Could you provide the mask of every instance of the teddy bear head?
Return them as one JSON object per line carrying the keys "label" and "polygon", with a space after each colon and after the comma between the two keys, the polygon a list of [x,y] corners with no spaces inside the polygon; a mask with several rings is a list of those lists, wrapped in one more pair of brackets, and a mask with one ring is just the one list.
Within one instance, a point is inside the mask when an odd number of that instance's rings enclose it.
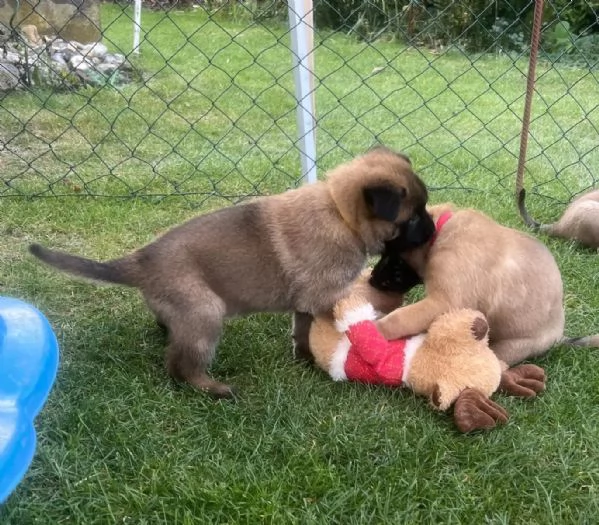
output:
{"label": "teddy bear head", "polygon": [[501,365],[495,354],[489,347],[489,326],[484,314],[475,310],[467,309],[451,310],[438,317],[431,325],[420,348],[413,356],[408,374],[407,381],[414,391],[429,398],[433,406],[440,410],[447,410],[465,389],[474,389],[488,397],[498,389],[501,378]]}
{"label": "teddy bear head", "polygon": [[478,311],[469,309],[456,309],[439,316],[430,326],[427,333],[427,341],[431,351],[446,355],[465,354],[472,353],[479,349],[488,347],[489,335],[489,326],[484,314]]}

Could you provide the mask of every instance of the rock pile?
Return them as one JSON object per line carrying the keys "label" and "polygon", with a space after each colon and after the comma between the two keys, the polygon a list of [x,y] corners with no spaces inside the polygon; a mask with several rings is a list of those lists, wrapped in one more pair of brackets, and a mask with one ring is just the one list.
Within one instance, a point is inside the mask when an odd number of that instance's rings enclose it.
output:
{"label": "rock pile", "polygon": [[87,85],[99,86],[108,83],[118,85],[130,82],[133,76],[133,69],[123,54],[108,52],[107,46],[100,42],[85,44],[74,41],[67,41],[57,37],[39,37],[34,26],[22,26],[19,40],[6,40],[0,50],[0,91],[6,91],[27,85],[42,86],[49,86],[57,88],[72,88]]}

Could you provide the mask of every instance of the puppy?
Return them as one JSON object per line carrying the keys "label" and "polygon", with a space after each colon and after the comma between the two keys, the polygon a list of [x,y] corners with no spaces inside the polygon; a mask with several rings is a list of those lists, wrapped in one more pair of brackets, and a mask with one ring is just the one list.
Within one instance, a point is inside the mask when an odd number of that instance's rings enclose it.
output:
{"label": "puppy", "polygon": [[329,172],[326,180],[273,196],[264,197],[197,217],[174,228],[155,241],[126,256],[106,262],[99,262],[44,248],[36,243],[30,246],[31,253],[46,263],[61,270],[80,276],[139,288],[159,324],[166,328],[169,336],[166,363],[171,375],[217,397],[232,396],[232,387],[212,379],[206,372],[213,358],[225,318],[255,312],[299,311],[314,314],[329,310],[342,295],[364,266],[368,255],[381,253],[385,241],[397,237],[430,237],[435,227],[425,209],[428,196],[425,186],[414,172],[408,158],[385,148],[377,148]]}
{"label": "puppy", "polygon": [[569,239],[574,239],[582,244],[595,249],[599,249],[599,190],[592,191],[577,198],[567,207],[563,215],[555,224],[541,224],[533,220],[528,213],[525,206],[525,192],[523,188],[518,195],[518,204],[521,215],[526,225],[537,231],[545,232],[549,235]]}
{"label": "puppy", "polygon": [[423,278],[426,294],[423,300],[397,309],[378,321],[381,332],[390,340],[425,331],[435,318],[451,309],[470,308],[479,310],[487,317],[490,327],[490,345],[500,360],[510,365],[543,353],[556,343],[567,343],[588,346],[599,345],[599,336],[571,339],[564,338],[563,286],[560,273],[552,254],[541,242],[529,235],[500,225],[482,213],[474,210],[457,210],[446,204],[428,208],[438,226],[435,236],[420,248],[402,251],[402,240],[387,242],[384,254],[373,270],[370,282],[375,287],[386,290],[393,284],[388,282],[394,266],[401,257]]}

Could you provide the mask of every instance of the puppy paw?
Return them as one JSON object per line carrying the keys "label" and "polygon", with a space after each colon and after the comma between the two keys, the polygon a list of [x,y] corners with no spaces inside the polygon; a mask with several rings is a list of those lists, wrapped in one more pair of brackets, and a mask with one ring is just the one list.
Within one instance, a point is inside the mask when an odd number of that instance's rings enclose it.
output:
{"label": "puppy paw", "polygon": [[238,396],[237,389],[233,386],[222,383],[221,382],[218,386],[214,386],[209,389],[204,389],[212,398],[217,399],[227,399],[236,400]]}
{"label": "puppy paw", "polygon": [[454,405],[454,411],[453,415],[456,426],[460,432],[465,433],[471,432],[477,430],[486,430],[491,429],[500,424],[507,422],[508,418],[508,413],[504,408],[497,404],[475,389],[464,389],[460,394]]}
{"label": "puppy paw", "polygon": [[192,377],[182,378],[189,384],[196,389],[206,393],[214,399],[236,399],[237,395],[236,390],[233,386],[214,380],[204,373]]}
{"label": "puppy paw", "polygon": [[538,366],[531,364],[525,364],[506,369],[502,374],[499,389],[500,392],[510,396],[527,397],[534,397],[539,393],[545,389],[545,383],[546,379],[544,370]]}
{"label": "puppy paw", "polygon": [[309,364],[314,362],[314,357],[310,348],[309,341],[309,335],[314,318],[311,314],[299,312],[295,312],[293,318],[292,332],[293,346],[293,356],[295,360],[302,361]]}

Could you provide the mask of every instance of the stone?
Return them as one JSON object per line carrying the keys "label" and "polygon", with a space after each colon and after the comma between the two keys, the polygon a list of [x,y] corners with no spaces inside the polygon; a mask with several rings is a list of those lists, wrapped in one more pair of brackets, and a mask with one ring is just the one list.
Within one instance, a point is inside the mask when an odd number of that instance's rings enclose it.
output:
{"label": "stone", "polygon": [[7,51],[5,55],[5,59],[7,62],[14,63],[19,63],[23,60],[21,60],[21,56],[18,52],[14,51]]}
{"label": "stone", "polygon": [[60,54],[68,61],[72,56],[76,54],[80,54],[76,47],[72,44],[58,39],[50,45],[51,52],[54,53]]}
{"label": "stone", "polygon": [[99,58],[102,58],[106,56],[108,52],[108,49],[106,45],[100,42],[99,42],[95,44],[94,44],[89,54],[91,56]]}
{"label": "stone", "polygon": [[18,68],[13,64],[4,61],[0,61],[0,91],[9,91],[15,89],[19,85],[19,81],[20,73]]}
{"label": "stone", "polygon": [[114,64],[117,66],[119,66],[125,63],[125,59],[124,55],[120,54],[109,54],[104,57],[104,61],[105,63]]}
{"label": "stone", "polygon": [[0,73],[0,85],[2,90],[9,90],[19,86],[21,82],[35,86],[52,86],[58,88],[76,88],[83,85],[93,85],[100,86],[107,82],[116,85],[131,82],[133,78],[131,65],[122,54],[108,53],[106,45],[99,43],[82,44],[75,41],[66,41],[57,37],[41,39],[46,45],[35,47],[21,41],[8,41],[4,46],[4,59],[0,53],[0,62],[5,65]]}
{"label": "stone", "polygon": [[64,56],[60,53],[53,53],[51,56],[52,61],[56,63],[57,65],[67,67],[68,63]]}
{"label": "stone", "polygon": [[73,55],[69,61],[69,66],[74,69],[83,71],[89,69],[91,66],[89,62],[81,55]]}
{"label": "stone", "polygon": [[[10,38],[11,34],[10,27],[4,24],[0,21],[0,45],[4,45]],[[0,8],[3,7],[4,3],[3,5],[4,0],[0,0]]]}
{"label": "stone", "polygon": [[107,76],[109,76],[119,67],[114,64],[106,63],[100,63],[96,68],[99,72]]}
{"label": "stone", "polygon": [[102,58],[106,55],[108,51],[107,46],[100,42],[86,45],[80,48],[80,53],[87,57],[98,58]]}
{"label": "stone", "polygon": [[67,40],[74,40],[85,43],[98,42],[102,38],[99,0],[20,0],[17,5],[17,0],[0,0],[0,26],[10,27],[10,20],[14,13],[15,4],[19,7],[14,23],[18,25],[23,23],[36,26],[39,35],[58,35]]}

